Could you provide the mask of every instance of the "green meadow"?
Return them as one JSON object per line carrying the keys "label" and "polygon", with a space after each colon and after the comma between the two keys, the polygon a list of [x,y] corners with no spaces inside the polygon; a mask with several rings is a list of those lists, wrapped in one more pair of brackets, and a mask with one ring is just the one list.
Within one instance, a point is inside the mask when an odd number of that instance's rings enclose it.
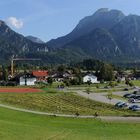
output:
{"label": "green meadow", "polygon": [[131,123],[105,122],[95,119],[87,119],[69,118],[53,117],[37,115],[33,114],[14,111],[2,108],[0,108],[0,139],[3,140],[137,140],[140,138],[140,134],[139,132],[140,128],[140,124],[138,123],[133,124]]}

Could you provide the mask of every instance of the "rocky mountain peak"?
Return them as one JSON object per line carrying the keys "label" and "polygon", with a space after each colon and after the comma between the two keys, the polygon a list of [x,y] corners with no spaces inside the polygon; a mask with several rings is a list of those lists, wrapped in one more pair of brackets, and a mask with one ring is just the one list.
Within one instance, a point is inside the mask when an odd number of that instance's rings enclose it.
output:
{"label": "rocky mountain peak", "polygon": [[101,8],[97,10],[94,14],[98,14],[102,13],[109,12],[109,9],[107,8]]}
{"label": "rocky mountain peak", "polygon": [[0,21],[0,26],[5,25],[5,22],[1,20]]}

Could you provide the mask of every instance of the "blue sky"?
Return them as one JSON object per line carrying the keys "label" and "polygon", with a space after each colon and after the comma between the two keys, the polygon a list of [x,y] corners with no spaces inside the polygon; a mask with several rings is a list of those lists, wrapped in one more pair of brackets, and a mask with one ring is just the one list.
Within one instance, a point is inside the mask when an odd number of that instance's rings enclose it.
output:
{"label": "blue sky", "polygon": [[73,28],[78,24],[79,20],[86,16],[91,15],[98,9],[101,8],[118,9],[123,11],[126,15],[129,14],[136,14],[140,15],[140,0],[132,0],[134,1],[128,0],[1,0],[0,3],[0,19],[6,21],[9,26],[15,31],[24,35],[31,35],[36,36],[40,38],[45,41],[62,36],[72,31]]}

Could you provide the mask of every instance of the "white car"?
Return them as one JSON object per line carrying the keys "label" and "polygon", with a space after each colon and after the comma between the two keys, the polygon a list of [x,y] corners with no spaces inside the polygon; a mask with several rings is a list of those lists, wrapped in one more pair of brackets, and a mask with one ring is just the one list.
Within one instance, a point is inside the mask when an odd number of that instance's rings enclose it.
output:
{"label": "white car", "polygon": [[140,100],[138,99],[130,98],[128,101],[128,102],[133,103],[140,103]]}
{"label": "white car", "polygon": [[131,109],[134,111],[140,111],[140,107],[136,107]]}
{"label": "white car", "polygon": [[120,108],[127,107],[129,104],[125,102],[119,102],[115,104],[115,106]]}

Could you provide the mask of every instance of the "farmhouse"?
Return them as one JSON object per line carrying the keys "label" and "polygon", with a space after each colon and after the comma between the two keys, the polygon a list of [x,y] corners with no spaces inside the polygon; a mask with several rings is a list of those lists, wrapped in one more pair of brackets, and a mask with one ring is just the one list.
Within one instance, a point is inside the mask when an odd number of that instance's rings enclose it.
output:
{"label": "farmhouse", "polygon": [[97,81],[97,77],[91,74],[89,74],[83,77],[83,82],[85,83],[90,81],[92,83],[99,83],[99,81]]}
{"label": "farmhouse", "polygon": [[66,79],[73,79],[74,77],[73,73],[72,75],[71,72],[66,71],[66,72],[61,73],[57,72],[53,74],[51,74],[51,78],[52,77],[54,81],[59,82],[61,82],[65,80]]}
{"label": "farmhouse", "polygon": [[44,70],[37,70],[32,72],[33,76],[35,76],[37,79],[37,81],[47,81],[48,73],[48,71]]}

